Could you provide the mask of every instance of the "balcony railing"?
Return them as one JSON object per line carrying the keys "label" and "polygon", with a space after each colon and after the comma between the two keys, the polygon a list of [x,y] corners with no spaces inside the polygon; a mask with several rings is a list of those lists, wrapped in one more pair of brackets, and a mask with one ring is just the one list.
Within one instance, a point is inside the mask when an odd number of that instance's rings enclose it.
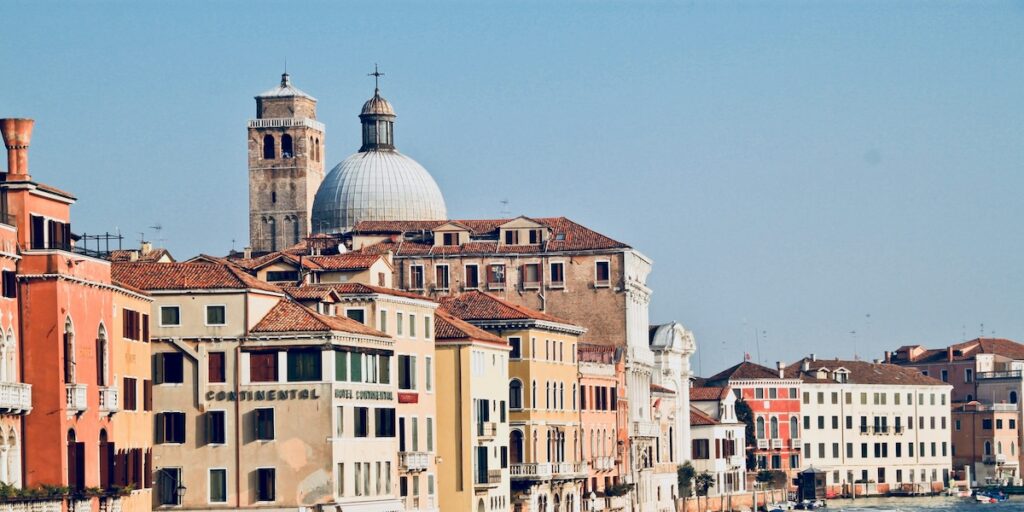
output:
{"label": "balcony railing", "polygon": [[769,440],[767,439],[758,439],[757,442],[757,448],[760,449],[768,449],[770,445]]}
{"label": "balcony railing", "polygon": [[66,406],[69,412],[79,413],[85,411],[87,408],[87,385],[83,384],[66,384]]}
{"label": "balcony railing", "polygon": [[995,379],[1020,379],[1022,375],[1022,370],[1012,370],[1010,371],[977,372],[976,377],[977,380]]}
{"label": "balcony railing", "polygon": [[783,447],[783,440],[781,439],[771,439],[771,448],[774,449],[782,449]]}
{"label": "balcony railing", "polygon": [[632,423],[632,427],[631,432],[633,437],[659,437],[661,432],[660,426],[656,423],[647,421],[637,421]]}
{"label": "balcony railing", "polygon": [[429,468],[429,454],[426,452],[399,452],[399,469],[406,472],[415,472],[424,471]]}
{"label": "balcony railing", "polygon": [[302,126],[316,129],[322,132],[324,129],[324,124],[318,121],[306,118],[263,118],[248,121],[249,128],[266,128],[271,127],[275,128],[294,127]]}
{"label": "balcony railing", "polygon": [[903,434],[905,431],[906,427],[902,426],[895,426],[894,429],[894,433],[897,434]]}
{"label": "balcony railing", "polygon": [[9,414],[24,414],[30,411],[32,407],[31,385],[22,383],[10,382],[12,383],[0,383],[0,411]]}
{"label": "balcony railing", "polygon": [[44,499],[0,503],[0,512],[62,512],[64,500],[61,498],[46,498]]}
{"label": "balcony railing", "polygon": [[587,465],[584,463],[579,463],[563,462],[561,463],[556,463],[552,464],[552,472],[554,475],[571,477],[580,475],[587,472]]}
{"label": "balcony railing", "polygon": [[1002,454],[996,455],[987,455],[983,456],[983,463],[988,465],[997,464],[1002,464],[1006,462],[1006,456]]}
{"label": "balcony railing", "polygon": [[119,393],[117,387],[101,387],[99,390],[99,405],[101,413],[107,413],[112,414],[119,411]]}
{"label": "balcony railing", "polygon": [[793,449],[799,449],[801,446],[801,439],[799,438],[791,438],[790,441],[790,447]]}
{"label": "balcony railing", "polygon": [[480,472],[476,472],[474,484],[479,487],[494,487],[501,484],[502,472],[500,469],[490,469],[484,474]]}
{"label": "balcony railing", "polygon": [[865,425],[861,425],[859,428],[861,434],[869,434],[873,432],[873,427]]}
{"label": "balcony railing", "polygon": [[522,463],[520,464],[511,464],[509,468],[511,478],[520,480],[529,479],[539,479],[550,478],[552,475],[552,465],[549,463]]}
{"label": "balcony railing", "polygon": [[875,435],[879,435],[888,434],[890,430],[888,426],[878,426],[874,427],[874,433]]}
{"label": "balcony railing", "polygon": [[594,457],[592,461],[593,463],[593,469],[600,471],[606,471],[614,469],[615,465],[614,458],[610,456],[600,456],[598,457]]}
{"label": "balcony railing", "polygon": [[493,422],[477,422],[477,433],[478,437],[488,438],[492,438],[496,436],[497,432],[497,423]]}

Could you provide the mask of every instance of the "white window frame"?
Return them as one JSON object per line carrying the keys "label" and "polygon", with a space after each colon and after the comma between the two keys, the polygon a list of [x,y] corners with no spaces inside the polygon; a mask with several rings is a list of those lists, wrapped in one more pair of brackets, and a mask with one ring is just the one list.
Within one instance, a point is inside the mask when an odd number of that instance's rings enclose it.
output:
{"label": "white window frame", "polygon": [[417,339],[416,332],[416,321],[417,315],[414,313],[409,313],[407,314],[409,321],[409,325],[408,323],[409,331],[407,337],[411,339]]}
{"label": "white window frame", "polygon": [[[450,289],[451,281],[451,270],[449,264],[445,263],[434,263],[434,286],[435,290],[446,291]],[[437,271],[440,267],[444,267],[447,280],[446,286],[442,287],[437,281]]]}
{"label": "white window frame", "polygon": [[426,315],[426,313],[423,317],[424,324],[423,325],[423,338],[426,340],[430,340],[432,336],[434,327],[433,318],[431,315]]}
{"label": "white window frame", "polygon": [[[158,326],[162,328],[176,328],[181,326],[181,308],[180,304],[176,304],[172,305],[161,305],[159,308],[159,313]],[[178,324],[163,324],[163,317],[162,313],[164,308],[176,308],[178,311]],[[141,312],[140,315],[141,318]]]}
{"label": "white window frame", "polygon": [[357,310],[362,312],[363,316],[363,321],[361,324],[365,325],[368,318],[367,309],[366,307],[346,307],[344,310],[345,317],[351,320],[355,320],[348,316],[349,311],[355,311]]}
{"label": "white window frame", "polygon": [[[207,503],[211,505],[221,505],[229,502],[229,498],[228,491],[229,487],[228,480],[228,468],[224,467],[209,467],[207,474]],[[211,479],[213,471],[224,471],[224,494],[225,498],[224,501],[218,501],[216,502],[212,500],[212,492]]]}
{"label": "white window frame", "polygon": [[523,280],[526,272],[520,271],[520,287],[524,290],[538,290],[542,288],[544,283],[543,264],[541,261],[526,261],[521,263],[521,269],[528,265],[536,265],[537,271],[537,276],[538,280],[536,281],[527,282]]}
{"label": "white window frame", "polygon": [[[593,276],[593,280],[595,288],[606,288],[611,286],[611,263],[610,259],[594,259]],[[604,282],[598,280],[597,270],[599,263],[606,263],[608,266],[608,280]]]}
{"label": "white window frame", "polygon": [[[208,327],[221,327],[226,326],[228,322],[227,313],[227,309],[226,304],[208,304],[204,306],[204,325]],[[218,324],[212,324],[208,323],[209,317],[209,309],[212,307],[222,307],[224,310],[224,323]]]}
{"label": "white window frame", "polygon": [[[409,266],[409,273],[408,277],[409,281],[409,290],[423,290],[426,283],[425,270],[425,266],[421,263],[411,263]],[[413,285],[413,267],[419,267],[420,269],[421,280],[422,280],[421,286],[417,287]]]}
{"label": "white window frame", "polygon": [[424,372],[424,391],[429,394],[434,394],[434,379],[432,374],[434,369],[433,358],[432,356],[424,356],[424,363],[425,367]]}
{"label": "white window frame", "polygon": [[[566,264],[565,260],[548,260],[548,269],[549,271],[546,278],[547,280],[547,285],[549,289],[562,289],[566,288]],[[553,273],[551,270],[552,266],[557,264],[562,266],[562,281],[557,283],[551,280]],[[596,272],[596,265],[595,267],[595,274]]]}
{"label": "white window frame", "polygon": [[[382,332],[387,333],[388,310],[382,308],[378,310],[377,319],[377,328]],[[383,319],[383,325],[380,324]]]}
{"label": "white window frame", "polygon": [[[509,275],[508,277],[509,267],[509,262],[503,260],[488,262],[484,264],[485,269],[484,276],[484,287],[490,291],[499,291],[504,290],[508,287]],[[503,281],[495,283],[490,283],[489,278],[490,273],[488,269],[492,266],[501,266],[504,268],[503,273]]]}
{"label": "white window frame", "polygon": [[[163,466],[155,468],[154,475],[160,475],[164,472],[170,470],[177,470],[178,474],[178,478],[177,481],[179,485],[184,485],[184,472],[182,466]],[[180,497],[177,498],[178,502],[177,504],[165,504],[159,503],[159,493],[156,500],[157,504],[156,506],[162,509],[173,508],[181,508],[183,499]],[[162,492],[162,489],[159,489],[159,479],[154,484],[153,492],[156,493]]]}

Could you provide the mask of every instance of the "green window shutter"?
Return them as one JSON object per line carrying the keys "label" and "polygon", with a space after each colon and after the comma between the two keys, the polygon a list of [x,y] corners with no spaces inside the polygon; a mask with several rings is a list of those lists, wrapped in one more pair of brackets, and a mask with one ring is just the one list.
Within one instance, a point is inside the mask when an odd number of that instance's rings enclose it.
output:
{"label": "green window shutter", "polygon": [[344,351],[335,351],[335,380],[345,382],[348,377],[348,352]]}

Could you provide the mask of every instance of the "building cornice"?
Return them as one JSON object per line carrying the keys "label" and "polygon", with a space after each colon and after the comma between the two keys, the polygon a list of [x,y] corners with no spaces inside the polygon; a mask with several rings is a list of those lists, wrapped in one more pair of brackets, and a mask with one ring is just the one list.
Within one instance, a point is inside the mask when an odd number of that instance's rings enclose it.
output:
{"label": "building cornice", "polygon": [[50,280],[67,281],[79,284],[108,290],[148,301],[152,301],[151,297],[125,289],[109,283],[98,282],[64,274],[21,274],[17,276],[19,280],[23,281],[42,280]]}

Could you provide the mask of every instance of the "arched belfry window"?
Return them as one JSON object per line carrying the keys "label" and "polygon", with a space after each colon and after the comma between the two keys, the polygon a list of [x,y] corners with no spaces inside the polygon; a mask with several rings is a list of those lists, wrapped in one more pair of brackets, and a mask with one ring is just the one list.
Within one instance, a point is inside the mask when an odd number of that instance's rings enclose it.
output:
{"label": "arched belfry window", "polygon": [[108,361],[109,357],[108,342],[105,327],[101,324],[99,327],[96,343],[97,371],[97,384],[102,387],[109,386],[109,365]]}
{"label": "arched belfry window", "polygon": [[65,384],[76,384],[75,359],[74,330],[70,317],[67,317],[65,324],[63,337],[64,345],[64,368]]}
{"label": "arched belfry window", "polygon": [[314,145],[316,157],[316,161],[321,161],[321,148],[319,139],[317,138]]}
{"label": "arched belfry window", "polygon": [[273,136],[268,134],[263,137],[263,159],[275,159],[275,140]]}
{"label": "arched belfry window", "polygon": [[288,159],[293,157],[293,148],[292,137],[287,134],[283,134],[281,140],[281,154],[282,158]]}
{"label": "arched belfry window", "polygon": [[269,231],[270,251],[277,251],[277,229],[275,220],[272,218],[268,218],[267,222],[268,222]]}
{"label": "arched belfry window", "polygon": [[300,226],[299,221],[297,217],[293,216],[292,218],[293,244],[298,244],[300,240]]}

